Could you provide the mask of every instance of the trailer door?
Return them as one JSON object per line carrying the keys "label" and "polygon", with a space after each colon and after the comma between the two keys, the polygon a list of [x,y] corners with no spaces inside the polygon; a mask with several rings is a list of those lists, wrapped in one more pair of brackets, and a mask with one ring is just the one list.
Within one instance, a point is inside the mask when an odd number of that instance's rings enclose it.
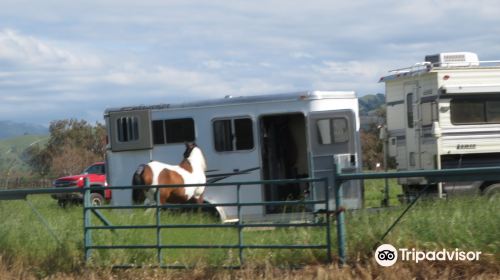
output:
{"label": "trailer door", "polygon": [[[355,112],[349,110],[343,110],[339,111],[335,111],[315,112],[310,114],[308,123],[309,127],[309,139],[311,166],[311,173],[314,178],[328,178],[329,182],[330,204],[330,209],[334,208],[334,191],[332,182],[334,170],[334,162],[344,172],[358,172],[359,162],[358,136]],[[351,209],[361,208],[362,204],[362,188],[360,182],[352,181],[344,183],[343,188],[344,206]],[[312,198],[315,200],[323,200],[325,197],[325,191],[323,183],[316,183],[312,189]],[[324,205],[315,205],[315,210],[324,209]]]}

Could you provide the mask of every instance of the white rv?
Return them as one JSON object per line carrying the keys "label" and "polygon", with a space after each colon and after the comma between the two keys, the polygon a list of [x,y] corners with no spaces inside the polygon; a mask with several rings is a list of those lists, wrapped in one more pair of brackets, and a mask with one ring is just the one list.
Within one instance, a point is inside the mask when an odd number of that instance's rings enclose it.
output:
{"label": "white rv", "polygon": [[[476,54],[464,52],[458,53],[443,53],[424,57],[426,61],[407,68],[391,71],[389,75],[381,78],[380,82],[385,82],[387,112],[386,131],[385,135],[388,145],[388,154],[396,159],[398,170],[420,170],[496,166],[500,165],[500,62],[496,61],[480,62]],[[440,194],[451,194],[460,192],[489,193],[500,191],[500,183],[492,181],[477,181],[473,182],[446,182],[434,185],[432,189]],[[399,180],[405,194],[411,195],[428,183],[422,178],[408,178]]]}
{"label": "white rv", "polygon": [[[279,179],[331,177],[334,163],[350,172],[361,171],[361,160],[359,134],[358,100],[354,92],[330,92],[316,91],[296,93],[226,98],[178,104],[167,104],[106,109],[105,118],[109,140],[106,156],[108,183],[113,186],[131,186],[132,176],[138,165],[153,160],[176,164],[181,161],[185,141],[195,141],[205,154],[209,170],[206,174],[213,177],[220,173],[226,178],[218,182],[253,181]],[[301,199],[308,192],[308,199],[324,199],[324,188],[297,184],[290,184],[285,187],[269,186],[247,186],[241,188],[241,202],[254,202]],[[204,198],[207,203],[236,203],[236,187],[207,187]],[[346,207],[353,209],[362,207],[363,191],[361,182],[346,182],[343,194]],[[244,219],[270,220],[284,209],[277,207],[242,207],[242,215]],[[128,205],[132,203],[131,190],[114,190],[112,203],[116,205]],[[237,207],[216,207],[223,221],[230,221],[237,218]],[[314,212],[325,206],[316,205],[307,211]],[[333,189],[329,205],[334,208]]]}

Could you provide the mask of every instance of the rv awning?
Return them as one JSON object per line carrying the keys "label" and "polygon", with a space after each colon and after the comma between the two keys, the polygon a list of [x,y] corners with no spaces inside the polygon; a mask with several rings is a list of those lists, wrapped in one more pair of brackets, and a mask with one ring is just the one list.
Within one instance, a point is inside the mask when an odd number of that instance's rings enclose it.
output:
{"label": "rv awning", "polygon": [[444,94],[456,94],[477,93],[500,93],[500,84],[491,84],[489,85],[445,85],[441,87],[443,95]]}

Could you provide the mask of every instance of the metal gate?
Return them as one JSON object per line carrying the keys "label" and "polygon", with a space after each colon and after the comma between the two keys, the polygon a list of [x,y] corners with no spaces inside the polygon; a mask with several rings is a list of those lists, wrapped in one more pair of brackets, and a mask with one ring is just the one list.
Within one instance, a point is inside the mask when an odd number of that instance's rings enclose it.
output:
{"label": "metal gate", "polygon": [[[91,188],[87,181],[84,188],[84,239],[85,261],[90,260],[93,250],[134,249],[156,249],[157,263],[152,266],[164,268],[185,268],[190,266],[164,263],[163,249],[237,249],[239,264],[227,266],[229,268],[237,268],[244,264],[244,249],[321,249],[325,250],[327,261],[331,262],[332,258],[331,251],[331,229],[330,214],[307,221],[300,221],[272,223],[264,222],[260,223],[252,222],[246,224],[242,218],[242,207],[275,205],[290,206],[322,205],[323,213],[330,213],[328,200],[329,188],[328,179],[323,179],[299,179],[214,183],[203,184],[208,188],[213,187],[236,187],[236,195],[234,203],[202,204],[158,204],[160,191],[156,191],[156,205],[124,205],[116,206],[112,205],[96,206],[91,205],[90,196]],[[246,244],[243,229],[248,228],[261,228],[263,227],[283,228],[288,227],[319,227],[324,229],[324,244]],[[269,201],[241,202],[240,191],[243,186],[252,187],[275,185],[286,185],[293,183],[308,183],[317,187],[321,186],[322,191],[326,194],[325,198],[318,200]],[[235,223],[191,224],[170,224],[161,222],[162,210],[169,209],[180,209],[218,207],[237,207],[238,218]],[[162,232],[171,229],[204,229],[226,228],[235,228],[237,233],[237,244],[232,244],[165,244],[162,240]],[[94,245],[92,232],[100,230],[126,230],[128,229],[156,229],[156,240],[149,244],[120,244]],[[98,210],[105,210],[117,209],[151,209],[155,210],[156,224],[128,225],[112,225]],[[163,188],[172,188],[199,185],[163,185],[154,187]],[[104,225],[93,225],[91,217],[95,214]],[[141,266],[136,264],[118,264],[113,267],[125,268]],[[130,189],[132,186],[114,186],[109,188],[113,190],[120,189]],[[136,188],[150,188],[150,186],[134,186]],[[92,190],[100,189],[92,186]]]}

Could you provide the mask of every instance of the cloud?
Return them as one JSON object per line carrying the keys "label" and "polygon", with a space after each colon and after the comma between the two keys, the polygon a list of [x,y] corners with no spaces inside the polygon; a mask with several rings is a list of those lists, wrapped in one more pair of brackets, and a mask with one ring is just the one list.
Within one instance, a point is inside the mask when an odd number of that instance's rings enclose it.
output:
{"label": "cloud", "polygon": [[17,67],[34,69],[45,68],[74,69],[80,69],[93,68],[101,66],[101,62],[97,57],[80,53],[75,53],[61,48],[55,47],[48,43],[30,36],[24,36],[13,30],[9,29],[0,30],[0,61]]}
{"label": "cloud", "polygon": [[281,0],[259,1],[205,1],[197,0],[175,1],[101,1],[91,0],[76,4],[60,0],[50,2],[19,0],[3,3],[0,12],[0,119],[22,119],[22,121],[47,122],[55,118],[77,117],[95,120],[105,108],[138,104],[170,103],[234,95],[262,94],[303,90],[354,90],[361,94],[383,92],[383,84],[377,84],[378,79],[390,69],[405,67],[422,60],[426,54],[448,51],[476,51],[480,58],[489,60],[500,59],[500,7],[494,0],[464,1],[446,1],[426,0],[413,2],[390,0],[381,5],[378,1],[342,1],[320,0],[309,3]]}

